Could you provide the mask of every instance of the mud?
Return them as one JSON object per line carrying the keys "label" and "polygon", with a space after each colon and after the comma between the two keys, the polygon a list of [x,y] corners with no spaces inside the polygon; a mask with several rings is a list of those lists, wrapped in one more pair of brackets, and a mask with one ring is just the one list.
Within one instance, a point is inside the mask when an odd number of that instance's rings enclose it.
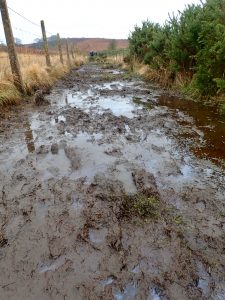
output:
{"label": "mud", "polygon": [[[174,109],[161,102],[166,97],[164,91],[137,78],[128,80],[120,70],[104,68],[100,65],[90,64],[72,72],[57,83],[50,95],[46,96],[47,105],[26,104],[23,110],[16,109],[1,120],[0,131],[0,270],[0,299],[57,299],[147,299],[152,300],[179,299],[225,299],[225,177],[224,170],[209,160],[196,157],[192,149],[194,145],[206,145],[208,140],[203,127],[185,110]],[[151,213],[146,203],[153,205]]]}

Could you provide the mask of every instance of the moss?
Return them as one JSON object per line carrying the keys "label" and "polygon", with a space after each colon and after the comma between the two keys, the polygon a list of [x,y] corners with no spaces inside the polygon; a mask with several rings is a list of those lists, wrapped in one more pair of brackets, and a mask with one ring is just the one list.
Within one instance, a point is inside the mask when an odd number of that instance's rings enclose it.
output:
{"label": "moss", "polygon": [[174,219],[174,221],[176,225],[180,225],[183,224],[183,220],[181,216],[176,216]]}

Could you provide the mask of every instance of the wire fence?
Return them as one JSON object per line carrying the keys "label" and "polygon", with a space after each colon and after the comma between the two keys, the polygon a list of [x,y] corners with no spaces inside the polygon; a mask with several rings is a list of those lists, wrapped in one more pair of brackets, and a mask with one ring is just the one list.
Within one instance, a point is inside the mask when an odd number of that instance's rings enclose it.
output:
{"label": "wire fence", "polygon": [[[36,22],[31,20],[25,16],[21,13],[8,6],[8,8],[12,25],[12,27],[16,43],[31,44],[37,42],[37,40],[42,40],[41,27],[41,25]],[[1,43],[5,45],[6,41],[4,34],[2,21],[0,21],[1,25],[0,38]],[[55,34],[48,31],[46,31],[46,32],[49,37],[54,35]],[[24,21],[23,26],[21,26],[21,21]],[[27,30],[28,26],[29,24],[29,30],[28,28]]]}
{"label": "wire fence", "polygon": [[24,73],[24,67],[28,67],[33,64],[39,64],[41,68],[51,68],[59,65],[63,65],[70,68],[75,63],[75,46],[73,45],[73,41],[69,41],[66,39],[61,40],[59,34],[53,33],[49,31],[45,30],[44,20],[39,23],[31,19],[7,5],[5,0],[0,1],[0,7],[2,16],[2,20],[0,20],[0,80],[3,80],[12,76],[15,85],[19,90],[23,92],[23,82],[22,73]]}

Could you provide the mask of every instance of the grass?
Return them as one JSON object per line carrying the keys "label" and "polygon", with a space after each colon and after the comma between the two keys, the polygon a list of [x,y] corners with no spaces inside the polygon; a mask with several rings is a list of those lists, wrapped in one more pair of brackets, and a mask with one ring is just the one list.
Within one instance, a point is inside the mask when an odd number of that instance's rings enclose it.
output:
{"label": "grass", "polygon": [[123,217],[125,217],[129,218],[133,216],[134,216],[146,219],[147,218],[157,218],[159,215],[160,208],[160,204],[159,200],[155,197],[154,196],[148,197],[146,195],[142,194],[137,194],[129,196],[127,195],[122,198],[121,207],[121,213]]}
{"label": "grass", "polygon": [[3,80],[1,81],[0,82],[0,106],[13,105],[17,104],[20,102],[21,96],[12,82]]}
{"label": "grass", "polygon": [[8,241],[5,237],[3,233],[0,231],[0,248],[5,246],[6,245]]}
{"label": "grass", "polygon": [[[64,56],[64,65],[60,64],[59,56],[55,54],[51,56],[52,69],[46,67],[45,57],[43,54],[31,53],[19,53],[18,57],[21,69],[22,76],[26,92],[28,95],[32,95],[37,89],[48,88],[52,86],[57,79],[61,77],[68,72],[69,72],[70,68],[66,62],[66,56]],[[13,84],[13,78],[11,72],[8,56],[8,54],[4,52],[0,52],[0,107],[19,103],[22,97],[15,88]],[[75,55],[74,61],[71,57],[71,67],[79,66],[85,62],[85,57],[81,55]]]}
{"label": "grass", "polygon": [[224,101],[220,103],[219,106],[219,110],[220,114],[225,116],[225,101]]}

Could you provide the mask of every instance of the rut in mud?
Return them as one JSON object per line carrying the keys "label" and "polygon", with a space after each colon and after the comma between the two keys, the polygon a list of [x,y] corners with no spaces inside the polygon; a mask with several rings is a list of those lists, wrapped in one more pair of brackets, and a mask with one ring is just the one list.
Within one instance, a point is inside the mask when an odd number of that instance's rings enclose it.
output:
{"label": "rut in mud", "polygon": [[[0,123],[0,182],[1,187],[0,218],[0,299],[47,299],[117,299],[147,299],[152,300],[179,299],[225,299],[225,206],[224,171],[207,160],[196,158],[189,146],[204,144],[204,135],[188,114],[159,105],[159,99],[165,93],[155,86],[148,86],[138,78],[129,79],[120,70],[106,69],[99,65],[90,64],[73,71],[56,85],[48,98],[50,105],[37,107],[28,104],[22,112],[19,108]],[[185,132],[192,139],[184,142]]]}

